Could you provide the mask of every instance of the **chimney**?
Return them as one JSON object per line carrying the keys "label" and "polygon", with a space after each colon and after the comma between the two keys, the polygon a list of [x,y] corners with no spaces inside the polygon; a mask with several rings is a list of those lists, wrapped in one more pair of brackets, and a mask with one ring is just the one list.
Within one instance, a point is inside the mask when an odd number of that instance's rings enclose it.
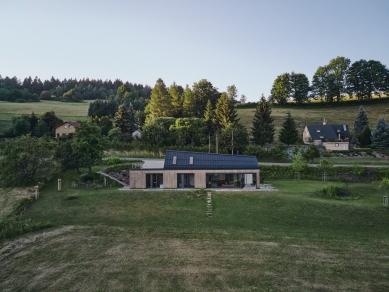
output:
{"label": "chimney", "polygon": [[327,123],[327,119],[325,117],[323,120],[323,125],[326,125]]}

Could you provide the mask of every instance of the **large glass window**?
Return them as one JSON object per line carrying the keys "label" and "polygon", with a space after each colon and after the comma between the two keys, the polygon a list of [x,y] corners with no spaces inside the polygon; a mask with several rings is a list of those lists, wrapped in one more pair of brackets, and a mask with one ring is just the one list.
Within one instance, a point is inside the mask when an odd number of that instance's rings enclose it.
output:
{"label": "large glass window", "polygon": [[160,188],[163,183],[163,174],[146,174],[146,188]]}
{"label": "large glass window", "polygon": [[222,173],[209,173],[206,175],[207,183],[207,188],[243,188],[245,184],[244,174]]}
{"label": "large glass window", "polygon": [[179,174],[181,173],[177,174],[177,188],[194,188],[194,174],[189,174],[191,173],[185,174]]}

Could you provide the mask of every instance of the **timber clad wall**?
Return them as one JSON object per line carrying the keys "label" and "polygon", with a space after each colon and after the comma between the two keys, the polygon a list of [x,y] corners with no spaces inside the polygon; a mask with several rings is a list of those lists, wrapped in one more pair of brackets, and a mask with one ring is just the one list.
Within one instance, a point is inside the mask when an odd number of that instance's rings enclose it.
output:
{"label": "timber clad wall", "polygon": [[260,189],[260,171],[251,169],[243,170],[245,169],[233,170],[182,170],[148,169],[139,169],[135,170],[130,170],[130,176],[129,185],[131,189],[142,189],[146,188],[146,174],[163,174],[163,188],[172,189],[177,189],[177,174],[181,173],[186,174],[194,174],[195,188],[206,188],[206,173],[218,173],[241,174],[252,174],[256,173],[256,187]]}

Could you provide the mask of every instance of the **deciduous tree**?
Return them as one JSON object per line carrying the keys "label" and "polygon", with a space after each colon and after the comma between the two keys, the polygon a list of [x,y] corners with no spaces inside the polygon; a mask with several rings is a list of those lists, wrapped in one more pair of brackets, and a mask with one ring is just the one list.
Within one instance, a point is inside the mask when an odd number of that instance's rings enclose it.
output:
{"label": "deciduous tree", "polygon": [[281,105],[285,105],[289,99],[291,90],[290,85],[290,74],[288,73],[284,73],[284,74],[277,76],[277,77],[274,82],[271,91],[271,100]]}
{"label": "deciduous tree", "polygon": [[74,156],[77,160],[80,167],[88,167],[89,172],[92,173],[92,165],[101,162],[102,156],[103,158],[106,143],[104,139],[101,134],[101,129],[96,125],[90,122],[84,122],[77,129],[72,141],[72,147]]}
{"label": "deciduous tree", "polygon": [[195,116],[201,118],[203,117],[208,100],[211,100],[213,107],[216,103],[220,95],[217,88],[214,87],[211,82],[210,82],[205,79],[203,79],[198,82],[193,84],[192,90],[196,104],[196,111]]}
{"label": "deciduous tree", "polygon": [[39,182],[44,182],[50,179],[56,170],[56,165],[51,158],[52,154],[51,148],[48,142],[43,139],[39,139],[30,135],[24,135],[7,141],[3,144],[2,155],[2,159],[0,159],[0,183],[7,187],[16,186],[24,186],[35,185]]}
{"label": "deciduous tree", "polygon": [[297,104],[301,105],[303,103],[307,101],[309,92],[310,90],[309,81],[306,75],[301,73],[296,73],[292,72],[290,75],[290,96],[296,103]]}

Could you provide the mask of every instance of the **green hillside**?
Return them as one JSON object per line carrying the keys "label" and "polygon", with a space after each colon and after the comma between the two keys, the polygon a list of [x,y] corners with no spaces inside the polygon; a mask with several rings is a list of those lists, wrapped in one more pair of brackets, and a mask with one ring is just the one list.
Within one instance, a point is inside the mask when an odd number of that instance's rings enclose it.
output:
{"label": "green hillside", "polygon": [[89,105],[89,102],[71,103],[67,103],[56,101],[48,101],[44,100],[40,102],[28,103],[13,103],[0,101],[0,136],[9,127],[11,123],[11,119],[14,115],[21,114],[31,114],[31,112],[38,114],[48,111],[54,111],[58,117],[64,120],[71,120],[73,121],[86,119],[87,114]]}
{"label": "green hillside", "polygon": [[[302,107],[304,108],[292,107],[284,108],[276,107],[272,109],[272,115],[274,118],[276,129],[276,137],[285,118],[288,110],[290,111],[295,120],[297,125],[302,124],[320,124],[323,122],[323,118],[327,118],[327,124],[348,124],[352,132],[354,123],[354,122],[359,110],[360,105],[350,104],[352,105],[313,107]],[[379,117],[384,117],[388,122],[389,118],[389,102],[383,102],[378,104],[362,104],[367,113],[370,123],[370,127],[374,127]],[[256,109],[238,109],[238,115],[244,125],[248,128],[252,128],[252,120]],[[303,127],[299,127],[299,128],[302,133]]]}

